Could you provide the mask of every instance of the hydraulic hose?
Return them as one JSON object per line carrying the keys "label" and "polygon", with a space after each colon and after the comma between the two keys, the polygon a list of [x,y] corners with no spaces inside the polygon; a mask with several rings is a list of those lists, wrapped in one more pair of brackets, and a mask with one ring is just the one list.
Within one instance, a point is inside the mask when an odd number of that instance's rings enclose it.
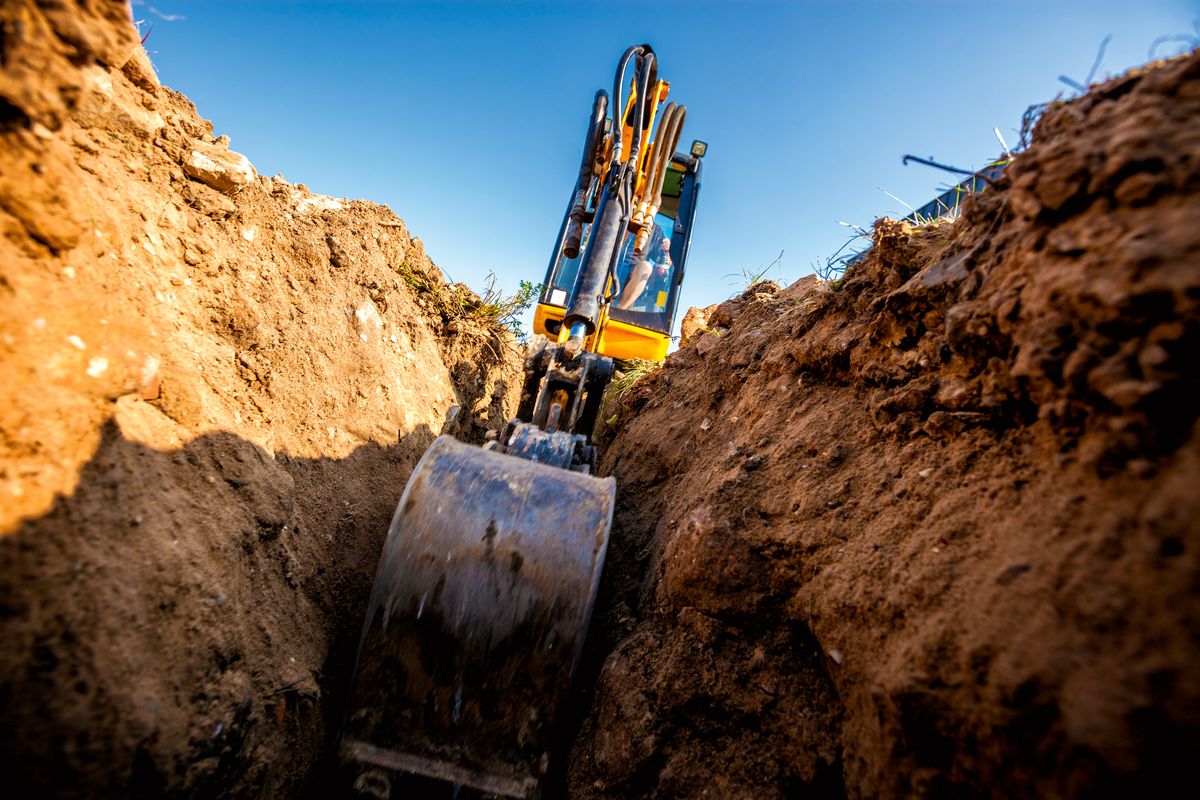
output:
{"label": "hydraulic hose", "polygon": [[667,168],[671,161],[677,148],[686,116],[687,110],[686,106],[678,106],[667,130],[667,137],[661,152],[661,158],[656,177],[652,202],[649,215],[651,220],[661,205],[662,199],[662,194]]}
{"label": "hydraulic hose", "polygon": [[674,103],[668,103],[659,119],[659,133],[653,141],[647,163],[647,179],[640,200],[631,221],[636,224],[641,224],[653,193],[653,189],[658,171],[663,141],[661,134],[667,127],[676,107]]}
{"label": "hydraulic hose", "polygon": [[[658,133],[654,140],[647,164],[648,175],[637,207],[631,220],[638,225],[648,224],[653,218],[647,219],[647,212],[653,200],[656,186],[660,185],[664,161],[663,155],[667,138],[664,134],[669,129],[677,108],[674,103],[669,103],[665,108],[659,120]],[[640,233],[634,250],[640,254],[646,237]]]}
{"label": "hydraulic hose", "polygon": [[[657,81],[657,70],[653,53],[648,45],[630,47],[622,57],[615,77],[612,112],[614,116],[613,166],[598,203],[587,250],[563,322],[570,332],[566,347],[568,353],[577,353],[582,347],[584,338],[594,332],[600,315],[604,291],[626,233],[631,209],[633,179],[637,170],[637,156],[644,130],[648,90],[652,80]],[[624,111],[621,90],[627,65],[637,55],[636,93],[632,120],[633,136],[628,163],[621,161]]]}
{"label": "hydraulic hose", "polygon": [[657,69],[655,56],[646,45],[646,52],[641,59],[637,75],[638,84],[632,124],[633,138],[630,149],[629,166],[633,171],[637,171],[642,139],[646,133],[645,128],[649,120],[647,109],[650,88],[657,80]]}
{"label": "hydraulic hose", "polygon": [[602,90],[598,90],[594,98],[593,107],[585,142],[580,169],[575,189],[575,199],[569,215],[569,220],[563,246],[563,254],[570,259],[578,256],[581,244],[583,220],[596,159],[596,151],[603,133],[603,125],[607,115],[608,94]]}
{"label": "hydraulic hose", "polygon": [[686,116],[686,106],[674,107],[672,114],[664,116],[660,123],[655,146],[659,157],[652,182],[648,183],[643,194],[643,201],[647,205],[642,215],[643,225],[637,236],[635,243],[635,253],[642,254],[650,235],[650,227],[661,205],[662,199],[662,191],[668,166],[673,158],[682,130],[683,123]]}
{"label": "hydraulic hose", "polygon": [[622,93],[624,76],[628,63],[633,57],[642,53],[647,45],[635,45],[626,50],[619,63],[614,80],[612,113],[613,119],[613,166],[615,171],[618,167],[622,153],[623,137],[623,123],[624,105]]}

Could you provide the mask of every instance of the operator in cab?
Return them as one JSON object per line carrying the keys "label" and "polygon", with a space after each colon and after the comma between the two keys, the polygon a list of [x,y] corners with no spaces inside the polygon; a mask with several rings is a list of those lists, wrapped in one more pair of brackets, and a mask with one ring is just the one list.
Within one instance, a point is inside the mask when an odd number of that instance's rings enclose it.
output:
{"label": "operator in cab", "polygon": [[619,310],[660,311],[665,307],[670,285],[672,262],[670,254],[670,238],[665,235],[660,225],[655,224],[644,256],[634,254],[631,244],[627,259],[631,264],[622,293],[616,305]]}

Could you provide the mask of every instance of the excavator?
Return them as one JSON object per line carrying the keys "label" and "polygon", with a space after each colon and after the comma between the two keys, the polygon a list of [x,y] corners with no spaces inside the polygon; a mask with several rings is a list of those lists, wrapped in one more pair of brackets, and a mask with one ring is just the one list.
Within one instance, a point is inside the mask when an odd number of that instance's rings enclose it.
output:
{"label": "excavator", "polygon": [[365,620],[338,754],[357,795],[387,799],[403,781],[419,780],[504,798],[541,798],[555,754],[563,709],[579,662],[603,567],[614,508],[616,480],[596,475],[596,453],[590,439],[604,391],[618,364],[631,358],[662,359],[666,355],[696,211],[705,143],[694,142],[689,156],[676,152],[687,108],[667,101],[670,84],[659,76],[656,57],[650,45],[634,45],[620,57],[611,95],[600,89],[594,97],[581,162],[535,312],[534,329],[546,344],[526,361],[525,391],[518,413],[498,436],[478,448],[442,434],[424,453],[405,486],[384,544]]}

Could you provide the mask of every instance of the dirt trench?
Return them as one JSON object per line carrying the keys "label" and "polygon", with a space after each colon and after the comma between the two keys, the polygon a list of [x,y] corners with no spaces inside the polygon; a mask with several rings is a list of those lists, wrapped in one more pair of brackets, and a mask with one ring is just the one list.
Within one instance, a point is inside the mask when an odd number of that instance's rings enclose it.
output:
{"label": "dirt trench", "polygon": [[[1200,55],[1136,71],[1046,110],[1031,147],[954,222],[920,228],[880,221],[871,254],[838,283],[762,284],[708,311],[703,329],[617,405],[602,467],[621,487],[612,543],[586,660],[563,789],[570,797],[920,797],[1169,795],[1200,751],[1197,369],[1200,317]],[[17,796],[323,796],[323,770],[380,544],[404,480],[455,404],[454,434],[473,441],[511,415],[520,378],[518,353],[505,333],[472,315],[470,293],[448,284],[400,219],[376,204],[330,198],[258,173],[178,94],[159,84],[120,2],[36,3],[0,4],[0,494],[0,764]]]}
{"label": "dirt trench", "polygon": [[881,219],[869,255],[834,284],[807,277],[784,289],[766,282],[712,309],[689,342],[629,392],[618,409],[601,469],[618,478],[620,497],[590,656],[598,681],[571,754],[570,797],[1062,797],[1175,796],[1200,752],[1200,446],[1197,436],[1200,319],[1200,53],[1131,72],[1044,112],[1030,148],[1017,156],[997,185],[969,199],[960,220],[917,228]]}
{"label": "dirt trench", "polygon": [[447,282],[400,219],[380,205],[316,195],[277,176],[264,178],[199,116],[187,98],[160,85],[137,39],[124,2],[0,4],[0,375],[0,764],[11,796],[297,796],[310,786],[333,736],[381,543],[407,475],[457,404],[452,433],[474,441],[513,412],[521,375],[518,348],[506,331],[472,313],[473,294]]}

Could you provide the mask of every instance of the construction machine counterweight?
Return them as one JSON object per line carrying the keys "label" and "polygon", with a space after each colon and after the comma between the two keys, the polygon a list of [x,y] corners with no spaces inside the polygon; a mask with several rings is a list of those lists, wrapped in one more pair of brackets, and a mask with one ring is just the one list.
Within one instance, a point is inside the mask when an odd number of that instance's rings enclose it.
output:
{"label": "construction machine counterweight", "polygon": [[480,449],[441,435],[413,470],[389,528],[365,620],[340,750],[356,790],[367,796],[388,797],[397,778],[409,773],[503,797],[538,798],[555,752],[556,726],[582,651],[607,548],[616,490],[614,479],[594,476],[595,454],[589,439],[616,359],[665,354],[699,189],[699,158],[675,153],[686,110],[668,104],[652,141],[650,134],[670,86],[659,78],[655,56],[648,44],[628,48],[618,67],[611,103],[603,90],[595,94],[579,172],[557,240],[534,328],[550,341],[527,359],[525,392],[518,415],[497,438]]}

